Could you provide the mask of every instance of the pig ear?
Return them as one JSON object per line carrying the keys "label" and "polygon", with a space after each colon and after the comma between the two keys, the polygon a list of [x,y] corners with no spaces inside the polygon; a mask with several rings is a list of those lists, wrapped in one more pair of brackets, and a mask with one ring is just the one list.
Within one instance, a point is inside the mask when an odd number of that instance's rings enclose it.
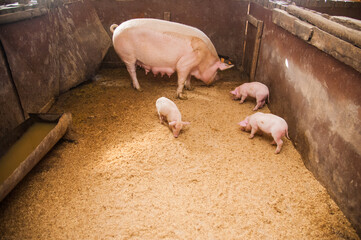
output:
{"label": "pig ear", "polygon": [[230,65],[220,61],[218,63],[218,68],[223,71],[224,70],[228,69],[233,67],[235,65]]}
{"label": "pig ear", "polygon": [[237,91],[235,90],[229,92],[232,94],[235,95],[237,94]]}
{"label": "pig ear", "polygon": [[183,125],[189,125],[191,123],[189,122],[182,122]]}
{"label": "pig ear", "polygon": [[176,123],[176,121],[171,121],[173,122],[169,122],[169,126],[174,126]]}

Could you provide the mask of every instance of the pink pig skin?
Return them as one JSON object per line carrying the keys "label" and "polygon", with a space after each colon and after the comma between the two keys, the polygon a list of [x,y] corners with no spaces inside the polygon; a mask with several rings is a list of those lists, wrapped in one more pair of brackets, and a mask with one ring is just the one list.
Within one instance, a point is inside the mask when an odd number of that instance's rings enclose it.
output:
{"label": "pink pig skin", "polygon": [[251,131],[249,138],[253,138],[255,133],[259,130],[272,136],[274,140],[271,144],[278,144],[275,153],[278,154],[281,150],[283,144],[282,137],[285,136],[289,139],[288,132],[288,126],[285,120],[282,118],[273,114],[267,114],[258,112],[250,116],[247,116],[243,121],[239,123],[243,131],[247,131],[247,132]]}
{"label": "pink pig skin", "polygon": [[172,130],[174,136],[176,139],[179,135],[180,131],[184,125],[187,125],[191,123],[187,122],[183,122],[181,119],[181,114],[178,108],[174,102],[169,99],[165,97],[160,97],[162,98],[158,98],[156,102],[156,106],[160,121],[163,125],[163,122],[167,121],[169,126]]}
{"label": "pink pig skin", "polygon": [[259,82],[251,82],[249,83],[245,83],[237,87],[232,91],[230,93],[235,96],[233,96],[233,100],[240,99],[241,97],[240,103],[243,103],[247,97],[248,96],[255,98],[256,98],[257,103],[253,110],[255,111],[260,108],[261,108],[265,105],[265,101],[268,100],[269,103],[269,91],[267,86]]}
{"label": "pink pig skin", "polygon": [[183,99],[187,99],[183,94],[183,88],[190,89],[190,78],[193,76],[208,84],[213,83],[218,69],[224,70],[234,66],[220,62],[215,48],[211,41],[203,32],[196,28],[182,24],[163,20],[145,18],[143,19],[132,19],[122,23],[119,26],[115,24],[111,25],[110,30],[113,34],[113,44],[116,52],[124,62],[132,79],[133,87],[140,91],[140,86],[136,74],[136,65],[143,67],[147,73],[151,70],[155,76],[158,74],[171,76],[175,72],[177,72],[178,80],[177,97]]}

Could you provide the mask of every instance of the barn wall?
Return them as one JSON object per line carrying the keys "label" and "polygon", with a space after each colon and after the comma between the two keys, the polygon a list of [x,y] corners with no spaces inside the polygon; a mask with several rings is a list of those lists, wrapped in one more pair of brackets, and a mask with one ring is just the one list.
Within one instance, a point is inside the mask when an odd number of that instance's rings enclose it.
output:
{"label": "barn wall", "polygon": [[1,90],[0,99],[0,138],[6,132],[24,120],[23,111],[27,118],[27,113],[37,112],[53,98],[86,80],[94,73],[100,65],[112,41],[101,24],[96,12],[91,4],[87,1],[82,2],[78,1],[70,4],[59,2],[57,6],[52,6],[47,14],[31,19],[0,25],[0,37],[3,52],[0,64],[1,73],[0,85],[7,87]]}
{"label": "barn wall", "polygon": [[[263,20],[265,24],[263,34],[256,76],[256,80],[264,83],[270,87],[270,108],[273,113],[283,117],[289,123],[289,134],[297,149],[303,157],[306,166],[325,187],[360,234],[361,230],[361,108],[361,73],[335,59],[331,56],[323,52],[272,23],[272,10],[265,8],[255,3],[251,3],[250,13],[258,19]],[[286,67],[286,59],[288,63]]]}
{"label": "barn wall", "polygon": [[[242,57],[246,16],[248,3],[247,1],[233,0],[203,1],[181,0],[171,0],[167,1],[159,0],[131,0],[125,1],[103,0],[93,0],[92,3],[96,9],[100,19],[104,27],[111,37],[109,29],[110,25],[114,23],[119,24],[129,19],[136,18],[151,18],[164,19],[164,12],[170,12],[170,20],[176,22],[182,23],[196,27],[203,31],[212,41],[218,53],[222,55],[228,56],[238,64],[240,64]],[[119,65],[120,61],[112,48],[103,62],[107,65]]]}

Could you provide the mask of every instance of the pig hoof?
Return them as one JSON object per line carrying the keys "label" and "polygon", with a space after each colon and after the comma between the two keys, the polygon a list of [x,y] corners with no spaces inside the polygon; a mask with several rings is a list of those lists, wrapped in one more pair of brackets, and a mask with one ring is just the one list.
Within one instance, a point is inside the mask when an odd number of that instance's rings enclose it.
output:
{"label": "pig hoof", "polygon": [[135,89],[140,92],[143,92],[143,89],[141,88],[137,89],[139,88]]}
{"label": "pig hoof", "polygon": [[181,99],[182,100],[187,100],[188,99],[186,95],[182,94],[178,94],[177,98]]}
{"label": "pig hoof", "polygon": [[185,89],[189,91],[193,91],[194,89],[194,87],[188,86],[190,87],[185,86]]}

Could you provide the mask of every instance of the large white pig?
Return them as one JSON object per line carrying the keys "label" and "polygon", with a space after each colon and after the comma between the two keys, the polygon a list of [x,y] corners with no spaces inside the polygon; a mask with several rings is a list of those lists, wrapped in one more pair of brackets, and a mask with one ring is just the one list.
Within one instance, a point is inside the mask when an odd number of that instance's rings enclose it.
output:
{"label": "large white pig", "polygon": [[169,126],[172,130],[174,137],[178,138],[181,128],[182,130],[183,125],[187,125],[191,123],[187,122],[183,122],[181,119],[181,114],[178,108],[174,102],[169,99],[165,97],[159,97],[156,102],[156,106],[159,118],[161,123],[162,123],[167,121]]}
{"label": "large white pig", "polygon": [[178,80],[177,97],[181,99],[187,99],[183,92],[183,88],[190,89],[190,78],[193,76],[207,84],[213,83],[218,69],[224,70],[234,66],[229,65],[220,61],[215,48],[211,41],[203,32],[196,28],[182,24],[163,20],[145,18],[143,19],[132,19],[124,22],[118,26],[115,24],[111,25],[110,30],[113,34],[113,45],[116,52],[124,62],[132,79],[133,87],[140,91],[140,86],[136,74],[136,65],[143,67],[147,73],[151,70],[155,75],[159,73],[170,76],[177,71]]}
{"label": "large white pig", "polygon": [[288,132],[288,126],[286,121],[282,118],[273,114],[267,114],[258,112],[254,114],[249,116],[247,116],[244,120],[239,123],[243,131],[247,131],[247,132],[251,131],[249,138],[253,138],[256,132],[259,130],[272,136],[274,140],[271,144],[278,144],[275,153],[278,154],[281,150],[283,144],[282,137],[285,136],[289,139]]}
{"label": "large white pig", "polygon": [[248,96],[255,98],[257,103],[253,110],[255,111],[260,108],[262,108],[265,104],[265,103],[267,99],[269,104],[269,90],[267,86],[259,82],[250,82],[248,83],[244,83],[241,85],[237,87],[232,91],[230,92],[233,96],[233,100],[241,99],[239,103],[243,103]]}

